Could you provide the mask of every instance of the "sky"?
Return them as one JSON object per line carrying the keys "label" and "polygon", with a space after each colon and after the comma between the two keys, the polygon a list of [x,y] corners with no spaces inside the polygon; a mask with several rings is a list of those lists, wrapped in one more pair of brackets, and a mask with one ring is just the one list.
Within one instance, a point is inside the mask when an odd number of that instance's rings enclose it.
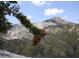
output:
{"label": "sky", "polygon": [[[25,15],[26,15],[29,20],[33,23],[41,22],[48,19],[53,18],[55,16],[59,16],[63,18],[67,21],[75,23],[79,23],[79,1],[18,1],[18,3],[20,7],[20,11]],[[11,16],[7,16],[7,18],[10,20],[8,21],[14,24],[20,24],[20,23],[15,17]]]}

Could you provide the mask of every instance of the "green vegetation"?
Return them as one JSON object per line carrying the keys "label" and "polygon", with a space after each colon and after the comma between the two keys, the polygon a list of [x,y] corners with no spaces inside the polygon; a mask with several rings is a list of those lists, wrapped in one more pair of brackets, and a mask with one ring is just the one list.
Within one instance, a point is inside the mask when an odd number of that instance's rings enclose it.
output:
{"label": "green vegetation", "polygon": [[42,30],[37,28],[38,27],[32,26],[30,30],[30,32],[34,34],[35,35],[39,35]]}
{"label": "green vegetation", "polygon": [[[9,22],[8,21],[5,17],[8,13],[9,15],[8,10],[7,12],[3,2],[0,2],[0,32],[5,33],[6,33],[7,30],[11,27],[12,27],[11,23]],[[8,4],[7,8],[9,6]]]}
{"label": "green vegetation", "polygon": [[[3,37],[4,36],[0,37],[0,49],[5,49],[12,52],[23,55],[31,57],[50,57],[48,58],[53,57],[79,57],[79,29],[78,31],[79,27],[79,24],[75,25],[77,24],[72,25],[74,24],[62,24],[63,26],[64,27],[60,29],[63,31],[58,31],[55,33],[52,32],[47,34],[47,37],[42,39],[42,40],[38,46],[32,46],[32,41],[27,39],[23,40],[16,39],[14,40],[7,40],[3,38]],[[0,32],[5,33],[6,33],[7,30],[12,27],[12,24],[9,22],[8,21],[5,17],[7,15],[12,15],[16,17],[21,23],[23,25],[27,28],[29,28],[31,33],[33,33],[35,35],[39,35],[42,30],[37,28],[38,27],[33,26],[33,24],[28,20],[26,16],[24,16],[21,12],[20,14],[19,9],[16,1],[9,1],[5,3],[2,1],[0,3]],[[9,7],[12,3],[14,5],[10,7]],[[1,33],[0,36],[2,35]]]}
{"label": "green vegetation", "polygon": [[[16,1],[6,1],[6,2],[4,2],[2,1],[0,2],[0,32],[5,32],[5,30],[7,31],[9,27],[10,28],[12,26],[10,22],[8,22],[8,20],[5,18],[6,15],[12,15],[15,17],[21,22],[22,25],[24,25],[26,28],[28,28],[33,31],[32,32],[34,35],[37,35],[38,30],[39,32],[42,32],[40,31],[41,30],[35,27],[35,26],[33,26],[33,24],[30,22],[29,19],[27,19],[27,17],[23,15],[22,13],[19,12],[19,7]],[[14,4],[11,6],[11,4]],[[37,31],[35,32],[35,31]],[[34,32],[33,32],[34,31]]]}
{"label": "green vegetation", "polygon": [[[79,57],[79,39],[78,41],[79,37],[79,33],[78,35],[79,32],[75,31],[78,29],[79,29],[79,26],[77,25],[71,26],[71,28],[65,28],[67,27],[64,25],[62,26],[65,26],[61,29],[63,30],[55,33],[51,32],[50,34],[49,32],[46,38],[42,39],[42,40],[38,46],[34,46],[30,43],[32,43],[32,41],[27,39],[23,40],[16,39],[14,40],[7,40],[7,41],[6,45],[4,42],[5,46],[4,49],[5,49],[14,53],[15,53],[27,56],[28,57],[38,57],[42,58],[40,57],[44,58],[42,57],[46,58],[47,56],[47,58],[60,57],[66,57],[64,58],[69,57],[70,58],[75,57]],[[73,27],[75,28],[73,30],[69,32],[69,29],[71,29]],[[69,27],[68,24],[67,26]]]}

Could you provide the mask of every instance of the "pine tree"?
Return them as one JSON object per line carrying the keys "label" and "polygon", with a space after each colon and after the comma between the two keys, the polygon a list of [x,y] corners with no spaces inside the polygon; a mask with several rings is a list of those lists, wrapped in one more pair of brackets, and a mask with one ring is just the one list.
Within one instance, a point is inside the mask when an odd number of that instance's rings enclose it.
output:
{"label": "pine tree", "polygon": [[[0,32],[4,32],[4,30],[7,30],[11,25],[11,23],[7,21],[7,18],[6,20],[5,15],[12,15],[18,19],[21,23],[23,25],[27,28],[29,28],[34,35],[36,35],[40,34],[41,30],[34,26],[33,25],[27,18],[27,17],[23,15],[23,14],[19,12],[19,7],[16,1],[9,1],[3,2],[5,1],[0,1]],[[12,6],[10,5],[13,4]]]}

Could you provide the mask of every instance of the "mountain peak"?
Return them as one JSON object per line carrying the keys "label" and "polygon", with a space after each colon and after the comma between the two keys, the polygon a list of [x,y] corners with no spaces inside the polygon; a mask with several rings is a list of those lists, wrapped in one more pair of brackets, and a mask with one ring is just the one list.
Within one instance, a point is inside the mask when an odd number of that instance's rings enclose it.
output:
{"label": "mountain peak", "polygon": [[56,16],[50,19],[45,21],[45,22],[49,22],[50,21],[57,24],[65,24],[69,23],[62,18],[58,16]]}

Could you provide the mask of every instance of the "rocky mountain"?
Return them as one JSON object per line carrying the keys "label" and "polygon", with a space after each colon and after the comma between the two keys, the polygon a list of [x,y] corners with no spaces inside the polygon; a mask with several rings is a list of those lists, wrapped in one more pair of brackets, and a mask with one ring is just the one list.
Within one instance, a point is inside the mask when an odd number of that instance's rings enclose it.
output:
{"label": "rocky mountain", "polygon": [[[34,26],[39,27],[37,28],[44,29],[47,33],[51,33],[54,32],[52,33],[62,31],[64,27],[66,27],[67,24],[73,27],[69,29],[71,30],[76,27],[74,26],[78,24],[75,24],[71,22],[65,21],[63,18],[59,17],[53,17],[53,18],[46,20],[42,22],[36,23],[34,23]],[[10,30],[8,30],[5,38],[7,38],[7,40],[12,39],[30,39],[31,40],[32,39],[34,35],[31,33],[30,33],[28,28],[26,28],[22,25],[15,24]],[[79,31],[79,30],[78,29],[78,31]]]}
{"label": "rocky mountain", "polygon": [[42,29],[46,30],[48,33],[51,32],[56,32],[58,29],[58,31],[62,31],[65,24],[66,26],[67,24],[71,26],[73,26],[78,25],[71,22],[69,22],[60,17],[53,17],[53,18],[46,20],[42,22],[36,23],[34,25],[39,28]]}
{"label": "rocky mountain", "polygon": [[14,39],[22,39],[20,40],[25,39],[30,39],[30,41],[33,37],[33,34],[29,32],[29,31],[28,27],[27,29],[22,25],[15,24],[10,30],[8,30],[5,38],[7,38],[7,40]]}
{"label": "rocky mountain", "polygon": [[[12,39],[20,39],[23,40],[23,39],[30,39],[31,40],[33,38],[34,35],[33,34],[29,32],[29,28],[26,28],[23,25],[15,24],[15,25],[13,25],[13,27],[7,31],[7,33],[5,38],[7,38],[7,40],[12,40]],[[37,27],[41,29],[45,29],[48,32],[54,31],[53,29],[60,30],[61,31],[62,24],[68,24],[69,22],[65,21],[65,20],[59,17],[53,17],[53,18],[46,20],[42,22],[36,23],[34,24]],[[55,32],[56,32],[56,31]]]}
{"label": "rocky mountain", "polygon": [[[15,24],[12,28],[8,30],[6,35],[2,35],[1,33],[0,38],[0,42],[4,42],[2,43],[0,43],[0,48],[4,49],[11,52],[12,53],[14,53],[22,55],[29,57],[46,57],[44,58],[48,57],[46,58],[51,57],[57,57],[55,58],[60,57],[79,57],[79,24],[76,24],[66,21],[63,19],[59,17],[55,17],[50,19],[49,19],[42,22],[36,23],[34,25],[39,28],[42,29],[44,29],[47,33],[47,34],[43,39],[42,37],[41,41],[38,46],[33,46],[32,43],[32,39],[34,35],[31,33],[30,33],[28,28],[26,28],[22,25]],[[8,40],[3,40],[3,39],[7,39]],[[2,36],[4,37],[2,40]]]}
{"label": "rocky mountain", "polygon": [[57,24],[57,25],[60,24],[68,24],[69,22],[62,18],[57,16],[54,17],[50,19],[44,21],[47,22],[49,22],[50,21]]}
{"label": "rocky mountain", "polygon": [[43,29],[50,26],[55,26],[65,24],[74,24],[71,22],[65,21],[63,18],[56,16],[52,18],[44,21],[43,22],[35,23],[34,25],[42,29]]}

